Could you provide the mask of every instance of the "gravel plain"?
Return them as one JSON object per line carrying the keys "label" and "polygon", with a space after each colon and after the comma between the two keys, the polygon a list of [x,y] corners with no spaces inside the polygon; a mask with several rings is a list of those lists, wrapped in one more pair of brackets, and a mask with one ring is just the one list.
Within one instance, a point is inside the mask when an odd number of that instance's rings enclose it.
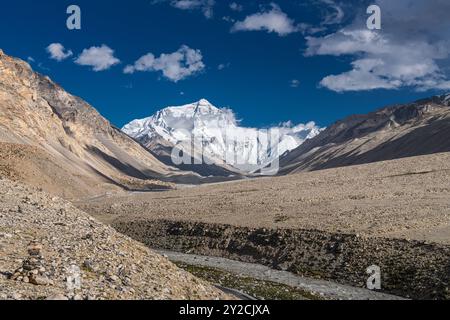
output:
{"label": "gravel plain", "polygon": [[278,229],[309,229],[330,232],[357,234],[367,236],[422,240],[450,244],[450,152],[432,155],[415,157],[357,166],[302,173],[280,177],[256,179],[191,187],[172,191],[155,193],[133,193],[125,196],[101,197],[91,200],[77,202],[76,205],[105,222],[143,220],[169,220],[224,224],[243,227]]}

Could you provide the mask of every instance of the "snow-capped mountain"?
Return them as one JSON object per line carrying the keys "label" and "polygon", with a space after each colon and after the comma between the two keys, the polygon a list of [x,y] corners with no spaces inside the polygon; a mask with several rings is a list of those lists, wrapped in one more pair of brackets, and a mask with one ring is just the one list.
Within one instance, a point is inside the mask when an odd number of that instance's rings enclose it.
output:
{"label": "snow-capped mountain", "polygon": [[[177,107],[168,107],[145,119],[135,120],[123,127],[122,131],[140,142],[165,160],[171,159],[173,164],[187,169],[186,165],[203,165],[219,167],[225,170],[221,175],[230,175],[234,173],[248,173],[253,172],[272,163],[283,154],[300,146],[306,140],[314,137],[322,131],[312,122],[295,126],[289,122],[277,127],[266,129],[246,128],[240,126],[232,110],[225,108],[217,108],[207,100],[203,99],[197,102]],[[203,174],[218,174],[205,171],[203,166]],[[199,171],[189,166],[190,170]]]}

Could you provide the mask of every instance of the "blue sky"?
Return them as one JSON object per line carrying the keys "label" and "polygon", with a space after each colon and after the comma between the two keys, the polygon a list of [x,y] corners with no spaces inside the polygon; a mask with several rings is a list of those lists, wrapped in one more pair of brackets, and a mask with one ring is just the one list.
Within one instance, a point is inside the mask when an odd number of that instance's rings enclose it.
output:
{"label": "blue sky", "polygon": [[[232,108],[246,126],[266,127],[288,121],[299,123],[314,121],[321,126],[326,126],[348,115],[368,112],[386,105],[411,101],[450,90],[448,78],[450,49],[449,22],[444,13],[450,12],[449,0],[345,1],[332,0],[278,1],[150,0],[108,1],[104,0],[44,1],[18,0],[3,3],[0,15],[0,47],[8,54],[29,60],[35,70],[48,75],[68,91],[88,101],[114,124],[120,127],[131,120],[148,116],[167,105],[179,105],[205,98],[217,106]],[[373,2],[382,8],[382,31],[371,31],[366,28],[367,6]],[[82,30],[71,31],[66,28],[66,8],[73,3],[82,10]]]}

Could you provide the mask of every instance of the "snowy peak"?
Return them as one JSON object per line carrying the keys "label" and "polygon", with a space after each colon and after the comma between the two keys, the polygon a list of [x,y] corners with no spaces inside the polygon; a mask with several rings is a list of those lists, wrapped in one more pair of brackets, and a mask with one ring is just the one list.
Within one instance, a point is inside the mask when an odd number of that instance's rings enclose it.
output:
{"label": "snowy peak", "polygon": [[233,113],[227,109],[220,109],[212,105],[206,98],[199,101],[181,106],[172,106],[162,109],[152,116],[144,119],[133,121],[123,127],[122,131],[135,139],[139,139],[144,137],[151,138],[159,136],[172,143],[175,143],[186,138],[186,134],[180,136],[181,131],[192,133],[203,128],[220,128],[236,126],[236,120]]}
{"label": "snowy peak", "polygon": [[204,99],[202,99],[195,103],[196,105],[195,113],[198,114],[204,114],[215,113],[220,112],[220,110],[211,104],[208,100]]}
{"label": "snowy peak", "polygon": [[212,105],[209,101],[205,99],[198,100],[200,101],[181,106],[176,106],[168,107],[162,110],[161,109],[161,114],[168,116],[183,118],[192,118],[210,115],[216,115],[221,113],[221,110]]}
{"label": "snowy peak", "polygon": [[[156,153],[162,149],[161,144],[175,146],[201,163],[206,160],[211,165],[226,165],[245,173],[256,171],[270,163],[286,152],[296,148],[306,140],[315,137],[322,130],[313,123],[295,125],[288,122],[277,127],[266,129],[246,128],[240,126],[233,111],[226,108],[217,108],[206,99],[202,99],[196,102],[177,107],[173,106],[165,108],[148,118],[132,121],[122,129],[125,133],[142,143]],[[169,152],[166,147],[164,157],[170,157]]]}

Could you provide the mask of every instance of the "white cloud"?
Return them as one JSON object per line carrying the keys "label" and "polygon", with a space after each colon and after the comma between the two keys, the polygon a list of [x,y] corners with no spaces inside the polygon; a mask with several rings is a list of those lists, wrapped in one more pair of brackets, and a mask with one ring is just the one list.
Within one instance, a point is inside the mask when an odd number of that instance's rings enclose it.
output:
{"label": "white cloud", "polygon": [[75,61],[75,63],[84,66],[88,66],[92,67],[95,72],[107,70],[111,68],[111,67],[120,63],[120,60],[114,57],[114,50],[105,45],[98,47],[94,46],[88,49],[84,49],[83,51]]}
{"label": "white cloud", "polygon": [[50,58],[59,61],[59,62],[64,60],[72,56],[73,52],[70,50],[66,50],[62,44],[58,43],[51,43],[46,49],[49,54],[50,54]]}
{"label": "white cloud", "polygon": [[243,6],[242,5],[235,2],[230,3],[230,6],[229,6],[231,10],[239,12],[243,10]]}
{"label": "white cloud", "polygon": [[300,81],[296,79],[294,79],[290,81],[290,87],[294,88],[298,88],[300,85]]}
{"label": "white cloud", "polygon": [[341,2],[338,3],[337,0],[310,0],[305,2],[303,5],[308,6],[312,4],[317,6],[321,13],[320,18],[321,20],[319,24],[314,25],[314,24],[302,22],[297,25],[297,30],[306,35],[312,35],[326,32],[330,28],[342,24],[346,15],[344,8],[347,7],[355,7],[355,4],[347,4],[345,5]]}
{"label": "white cloud", "polygon": [[207,19],[213,18],[214,14],[214,7],[217,1],[213,0],[155,0],[151,3],[156,4],[164,2],[169,2],[172,7],[182,10],[200,10]]}
{"label": "white cloud", "polygon": [[231,63],[221,63],[223,64],[219,64],[217,68],[218,68],[219,71],[223,70],[230,67],[231,65]]}
{"label": "white cloud", "polygon": [[[412,2],[405,0],[388,1],[384,0],[377,0],[376,3],[381,6],[384,18],[381,32],[367,30],[364,19],[358,18],[350,25],[335,33],[322,37],[307,37],[307,45],[306,56],[322,55],[343,56],[353,57],[350,70],[341,74],[329,75],[322,79],[320,85],[336,92],[353,91],[361,91],[379,89],[399,89],[405,87],[409,87],[419,91],[434,89],[449,90],[450,86],[446,71],[442,66],[450,59],[450,36],[448,19],[441,19],[437,17],[450,10],[450,2],[437,0],[419,0]],[[405,8],[408,8],[408,14],[404,15]]]}
{"label": "white cloud", "polygon": [[301,124],[295,124],[291,121],[286,122],[282,123],[275,127],[270,128],[279,131],[281,135],[288,135],[295,136],[298,138],[303,140],[312,138],[325,129],[318,127],[315,122],[309,122],[305,124],[299,123]]}
{"label": "white cloud", "polygon": [[344,18],[345,14],[343,9],[333,0],[319,0],[323,3],[329,6],[329,10],[327,11],[323,20],[321,24],[324,25],[330,25],[337,24],[341,23]]}
{"label": "white cloud", "polygon": [[245,31],[264,31],[276,33],[281,36],[285,36],[291,33],[297,32],[299,31],[299,27],[295,25],[295,21],[289,18],[287,14],[282,11],[278,5],[271,3],[271,9],[256,13],[246,17],[243,21],[239,21],[235,23],[231,30],[232,32]]}
{"label": "white cloud", "polygon": [[394,89],[399,88],[403,83],[399,80],[398,80],[381,76],[375,72],[376,68],[383,66],[383,61],[378,59],[362,59],[352,62],[353,70],[337,75],[331,75],[326,77],[321,81],[321,85],[329,89],[337,92],[350,91],[358,91],[378,89]]}
{"label": "white cloud", "polygon": [[198,73],[206,67],[202,61],[203,57],[200,50],[192,49],[185,45],[175,52],[167,54],[161,54],[158,58],[152,53],[148,53],[137,60],[133,65],[125,66],[124,73],[131,74],[137,71],[146,72],[154,72],[161,71],[164,77],[174,82],[177,82]]}
{"label": "white cloud", "polygon": [[444,76],[435,60],[447,57],[448,53],[443,52],[440,47],[434,46],[422,41],[409,41],[405,43],[398,43],[386,37],[382,33],[366,30],[344,30],[323,38],[307,38],[308,46],[307,55],[332,55],[336,56],[347,55],[359,57],[352,62],[352,70],[336,75],[330,75],[321,80],[321,85],[331,90],[339,92],[348,91],[358,91],[380,89],[396,89],[406,86],[414,87],[418,90],[428,90],[433,83],[438,87],[446,87]]}
{"label": "white cloud", "polygon": [[233,18],[229,16],[225,16],[221,18],[223,19],[222,20],[227,22],[234,23],[237,21]]}

